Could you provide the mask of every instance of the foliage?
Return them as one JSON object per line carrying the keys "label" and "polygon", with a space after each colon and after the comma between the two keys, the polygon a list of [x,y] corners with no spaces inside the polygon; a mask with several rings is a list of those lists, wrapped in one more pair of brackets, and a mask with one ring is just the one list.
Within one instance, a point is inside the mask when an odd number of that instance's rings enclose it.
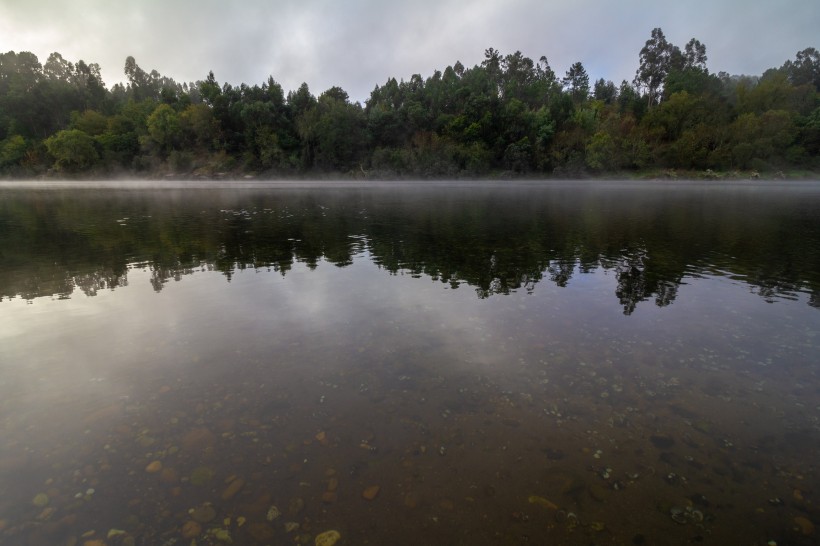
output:
{"label": "foliage", "polygon": [[49,153],[55,160],[54,166],[59,170],[73,172],[78,171],[92,167],[98,159],[98,154],[94,145],[94,141],[88,134],[76,129],[62,130],[45,140],[45,145]]}
{"label": "foliage", "polygon": [[0,54],[0,175],[36,174],[52,167],[65,172],[130,172],[198,174],[264,172],[273,175],[324,172],[363,176],[486,176],[496,172],[578,175],[636,169],[750,169],[759,171],[817,167],[820,148],[820,53],[810,47],[760,76],[736,76],[708,71],[706,46],[693,37],[682,49],[668,41],[660,28],[655,28],[638,55],[639,64],[633,83],[592,80],[581,62],[574,62],[560,80],[544,55],[536,61],[517,51],[508,55],[489,47],[481,64],[469,68],[458,62],[425,78],[419,74],[375,86],[365,103],[353,102],[344,90],[335,86],[314,97],[306,83],[288,93],[271,77],[259,86],[220,84],[212,72],[199,82],[179,83],[153,70],[142,69],[132,56],[123,64],[127,83],[105,88],[96,63],[72,62],[53,52],[43,64],[30,52]]}

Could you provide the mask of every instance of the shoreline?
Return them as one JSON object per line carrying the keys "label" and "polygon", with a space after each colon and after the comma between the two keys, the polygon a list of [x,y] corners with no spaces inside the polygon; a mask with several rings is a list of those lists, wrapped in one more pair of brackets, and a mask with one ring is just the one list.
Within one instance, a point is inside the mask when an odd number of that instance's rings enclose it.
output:
{"label": "shoreline", "polygon": [[64,173],[53,173],[30,176],[0,176],[0,182],[36,183],[41,182],[125,182],[129,181],[148,182],[295,182],[423,182],[427,183],[446,182],[468,182],[609,181],[661,181],[665,182],[720,181],[739,181],[776,182],[820,179],[820,172],[806,170],[769,172],[760,173],[756,171],[689,171],[666,169],[667,170],[623,171],[607,173],[588,173],[551,175],[542,173],[532,173],[524,174],[505,171],[482,174],[465,173],[453,176],[423,176],[384,172],[353,173],[329,172],[282,173],[270,172],[217,172],[210,175],[191,173],[104,173],[78,173],[68,176]]}

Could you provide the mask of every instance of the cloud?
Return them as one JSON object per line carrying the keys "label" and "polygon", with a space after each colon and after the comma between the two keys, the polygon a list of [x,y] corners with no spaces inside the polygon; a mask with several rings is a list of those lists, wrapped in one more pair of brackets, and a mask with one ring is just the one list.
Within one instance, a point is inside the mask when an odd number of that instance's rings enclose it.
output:
{"label": "cloud", "polygon": [[0,50],[33,51],[43,62],[52,51],[59,51],[66,59],[100,63],[107,85],[122,81],[124,60],[131,54],[143,69],[153,69],[180,82],[200,81],[212,69],[220,82],[258,84],[273,76],[288,92],[306,81],[315,95],[335,84],[345,88],[354,100],[365,100],[374,86],[383,84],[390,76],[405,80],[417,72],[425,77],[459,60],[467,67],[481,62],[485,48],[493,47],[506,54],[519,50],[534,60],[546,55],[557,74],[562,75],[573,62],[582,61],[592,79],[632,80],[638,61],[638,53],[654,27],[661,27],[670,41],[682,47],[693,36],[706,44],[710,70],[754,74],[779,65],[805,47],[816,46],[816,29],[820,27],[820,13],[813,0],[786,0],[777,4],[762,0],[695,0],[686,3],[650,2],[645,0],[553,2],[540,0],[478,1],[450,0],[399,2],[372,0],[333,1],[325,0],[277,1],[248,0],[232,3],[216,0],[179,1],[139,0],[87,0],[30,2],[26,0],[7,0],[0,4]]}

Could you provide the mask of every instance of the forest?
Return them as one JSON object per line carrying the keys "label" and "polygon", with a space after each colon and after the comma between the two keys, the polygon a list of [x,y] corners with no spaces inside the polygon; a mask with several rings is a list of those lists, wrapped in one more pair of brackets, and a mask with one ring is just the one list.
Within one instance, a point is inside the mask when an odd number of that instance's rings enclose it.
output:
{"label": "forest", "polygon": [[581,62],[573,63],[562,77],[553,71],[545,55],[536,61],[517,51],[508,55],[489,47],[481,64],[468,68],[457,62],[425,78],[420,75],[376,85],[364,105],[352,101],[344,90],[335,86],[314,96],[307,83],[287,92],[271,77],[260,85],[219,83],[212,71],[202,81],[183,83],[140,67],[132,56],[125,60],[126,83],[106,87],[97,63],[71,62],[55,52],[43,63],[31,52],[0,52],[0,176],[9,178],[134,176],[144,178],[178,177],[200,178],[334,176],[365,178],[553,177],[635,176],[645,173],[693,176],[775,177],[820,171],[820,53],[813,46],[760,75],[732,75],[708,70],[706,46],[694,37],[681,48],[669,42],[657,27],[640,51],[634,80],[618,83],[591,78]]}

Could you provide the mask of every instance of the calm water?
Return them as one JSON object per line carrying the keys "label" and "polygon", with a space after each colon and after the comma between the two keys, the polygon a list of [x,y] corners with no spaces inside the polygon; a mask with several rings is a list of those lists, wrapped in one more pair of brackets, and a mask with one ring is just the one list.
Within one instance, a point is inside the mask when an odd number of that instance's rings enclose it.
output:
{"label": "calm water", "polygon": [[341,545],[693,544],[806,545],[820,541],[820,353],[820,184],[572,183],[345,186],[339,184],[142,187],[0,186],[0,543],[14,545],[312,544],[319,533],[338,530]]}

